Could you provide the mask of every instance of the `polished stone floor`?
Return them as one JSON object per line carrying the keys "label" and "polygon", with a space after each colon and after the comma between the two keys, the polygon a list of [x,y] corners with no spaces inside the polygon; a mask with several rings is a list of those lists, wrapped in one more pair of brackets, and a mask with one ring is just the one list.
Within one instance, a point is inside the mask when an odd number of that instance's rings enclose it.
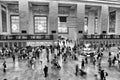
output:
{"label": "polished stone floor", "polygon": [[[87,76],[86,78],[79,76],[76,77],[75,74],[75,66],[76,64],[80,64],[81,63],[81,57],[79,57],[80,60],[76,61],[71,61],[71,60],[66,63],[63,63],[63,68],[60,70],[56,70],[52,68],[51,69],[51,64],[48,64],[49,68],[49,72],[48,72],[49,74],[47,78],[45,79],[44,77],[43,70],[41,68],[41,64],[40,66],[39,62],[37,62],[34,70],[30,68],[27,67],[27,63],[28,62],[24,61],[19,62],[19,69],[14,68],[14,66],[12,62],[12,59],[7,59],[7,73],[5,74],[3,74],[2,69],[2,60],[0,60],[0,80],[2,80],[6,78],[7,80],[58,80],[60,78],[62,80],[95,80],[95,79],[94,75],[97,74],[97,66],[94,66],[90,63],[86,65],[85,70],[87,72]],[[105,57],[108,55],[105,55],[102,61],[102,66],[105,71],[108,72],[108,76],[106,80],[120,80],[120,72],[118,68],[116,67],[111,67],[109,70],[107,60],[108,58]],[[104,54],[107,54],[107,52],[104,52]]]}

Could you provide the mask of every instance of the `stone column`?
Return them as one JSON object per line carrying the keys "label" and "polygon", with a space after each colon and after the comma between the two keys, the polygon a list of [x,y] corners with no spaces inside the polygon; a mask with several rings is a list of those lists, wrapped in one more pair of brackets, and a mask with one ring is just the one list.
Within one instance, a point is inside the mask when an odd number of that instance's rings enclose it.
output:
{"label": "stone column", "polygon": [[94,34],[95,22],[95,13],[92,11],[89,12],[88,23],[88,34]]}
{"label": "stone column", "polygon": [[49,21],[48,26],[48,31],[49,29],[48,34],[52,34],[51,30],[52,31],[56,31],[57,32],[53,34],[56,36],[57,39],[58,27],[58,2],[57,1],[53,1],[49,3],[49,10],[48,23]]}
{"label": "stone column", "polygon": [[[84,34],[84,22],[85,12],[85,4],[83,3],[78,3],[77,6],[77,17],[76,15],[77,19],[77,32],[79,38],[80,36],[81,38],[82,34]],[[82,31],[83,33],[79,33],[78,31]]]}
{"label": "stone column", "polygon": [[2,20],[1,9],[1,3],[0,5],[0,35],[2,32]]}
{"label": "stone column", "polygon": [[108,26],[109,13],[109,7],[107,5],[103,5],[101,9],[101,34],[102,32],[102,31],[106,31],[107,34],[108,28],[109,24]]}
{"label": "stone column", "polygon": [[120,35],[120,9],[119,7],[116,11],[116,22],[115,33],[118,35]]}
{"label": "stone column", "polygon": [[20,23],[20,31],[24,30],[27,31],[28,34],[29,30],[29,4],[27,0],[19,0],[19,9]]}

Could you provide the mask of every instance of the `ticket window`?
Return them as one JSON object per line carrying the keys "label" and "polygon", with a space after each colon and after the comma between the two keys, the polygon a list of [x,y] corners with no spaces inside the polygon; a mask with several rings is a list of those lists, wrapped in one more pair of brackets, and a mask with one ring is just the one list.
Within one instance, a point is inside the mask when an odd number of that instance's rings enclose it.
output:
{"label": "ticket window", "polygon": [[21,48],[22,47],[22,43],[20,42],[18,42],[18,47]]}
{"label": "ticket window", "polygon": [[0,42],[0,46],[2,49],[3,45],[3,42]]}
{"label": "ticket window", "polygon": [[23,42],[23,43],[22,47],[26,47],[26,42]]}
{"label": "ticket window", "polygon": [[5,49],[6,48],[10,47],[8,46],[8,42],[5,42],[4,45]]}
{"label": "ticket window", "polygon": [[13,47],[13,43],[11,42],[9,42],[9,47]]}
{"label": "ticket window", "polygon": [[109,41],[109,44],[111,44],[111,41]]}
{"label": "ticket window", "polygon": [[18,43],[16,42],[14,42],[14,47],[18,47]]}
{"label": "ticket window", "polygon": [[118,45],[118,41],[116,39],[116,45]]}
{"label": "ticket window", "polygon": [[88,44],[88,41],[85,42]]}
{"label": "ticket window", "polygon": [[105,41],[103,41],[103,44],[105,44]]}

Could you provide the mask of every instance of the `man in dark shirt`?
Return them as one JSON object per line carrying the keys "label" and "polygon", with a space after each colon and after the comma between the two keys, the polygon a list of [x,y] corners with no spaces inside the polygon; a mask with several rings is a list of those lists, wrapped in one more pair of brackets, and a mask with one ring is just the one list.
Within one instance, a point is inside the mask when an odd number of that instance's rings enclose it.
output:
{"label": "man in dark shirt", "polygon": [[4,61],[3,64],[3,72],[6,73],[6,69],[7,65],[6,67],[6,61]]}
{"label": "man in dark shirt", "polygon": [[104,80],[104,76],[105,78],[104,74],[104,70],[101,70],[100,75],[101,80]]}
{"label": "man in dark shirt", "polygon": [[48,75],[48,68],[45,64],[44,71],[45,77],[49,76]]}

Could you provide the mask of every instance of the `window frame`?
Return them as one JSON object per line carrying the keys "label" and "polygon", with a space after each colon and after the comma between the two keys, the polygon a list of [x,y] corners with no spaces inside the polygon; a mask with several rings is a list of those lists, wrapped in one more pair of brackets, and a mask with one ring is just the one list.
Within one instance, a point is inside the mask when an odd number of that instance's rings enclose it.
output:
{"label": "window frame", "polygon": [[[69,34],[69,29],[67,25],[67,20],[68,16],[58,16],[58,21],[60,18],[61,17],[66,17],[66,20],[67,32],[59,32],[59,26],[58,26],[57,30],[58,28],[58,34]],[[57,22],[57,24],[58,24],[58,23]]]}
{"label": "window frame", "polygon": [[98,34],[98,31],[97,33],[98,29],[98,17],[95,17],[94,20],[94,34]]}
{"label": "window frame", "polygon": [[[10,15],[10,26],[11,34],[19,34],[20,32],[20,16],[18,15]],[[19,32],[12,32],[12,16],[18,16],[19,18]]]}
{"label": "window frame", "polygon": [[[33,18],[34,32],[34,34],[48,34],[48,16],[46,15],[34,15]],[[35,17],[46,17],[46,32],[35,32]]]}
{"label": "window frame", "polygon": [[[2,9],[1,12],[1,18],[2,24],[1,22],[2,26],[2,33],[7,33],[8,29],[7,24],[8,24],[7,21],[7,13],[5,9]],[[5,13],[5,18],[3,19],[3,12]],[[3,20],[5,20],[6,22],[7,23],[5,25],[3,24],[5,23]],[[6,29],[3,27],[5,26],[6,27]],[[5,19],[6,18],[6,20]]]}
{"label": "window frame", "polygon": [[[84,31],[87,35],[88,33],[88,21],[89,18],[88,17],[84,17]],[[88,20],[86,22],[87,24],[87,31],[85,31],[85,20]]]}
{"label": "window frame", "polygon": [[[108,25],[109,23],[108,28],[108,34],[115,34],[116,32],[116,10],[109,12]],[[111,29],[110,24],[110,14],[112,13],[115,12],[115,30],[114,28],[115,32],[110,32],[110,27]]]}

